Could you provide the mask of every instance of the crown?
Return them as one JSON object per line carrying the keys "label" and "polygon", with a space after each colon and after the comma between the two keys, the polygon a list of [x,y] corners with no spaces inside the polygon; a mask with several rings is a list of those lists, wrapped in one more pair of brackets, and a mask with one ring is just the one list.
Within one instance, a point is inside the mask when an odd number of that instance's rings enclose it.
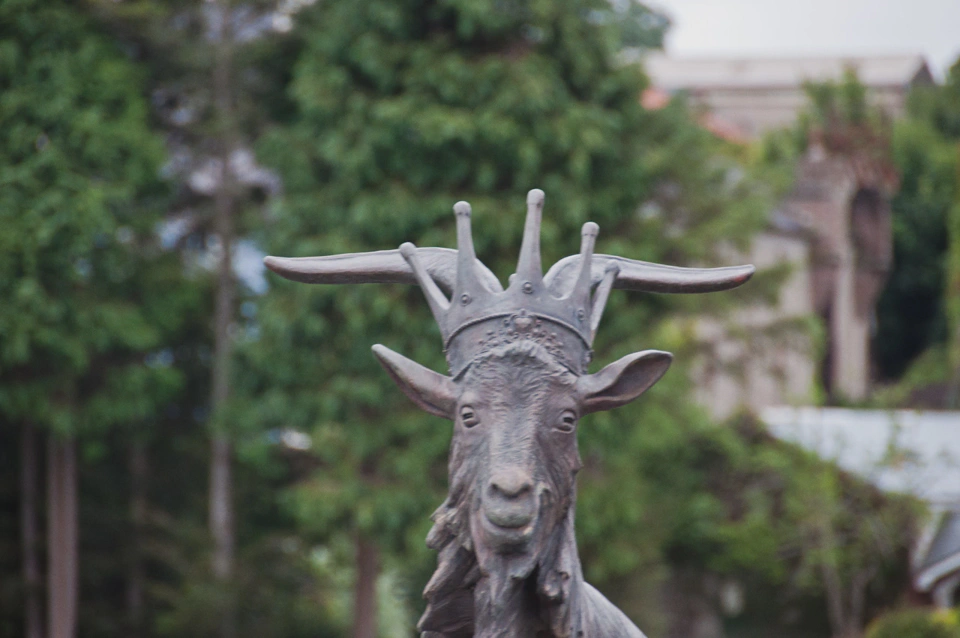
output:
{"label": "crown", "polygon": [[748,281],[755,270],[751,265],[711,268],[684,268],[646,262],[610,255],[593,254],[599,227],[591,221],[583,225],[580,253],[561,259],[543,275],[540,251],[540,231],[545,193],[536,188],[528,193],[526,221],[516,273],[510,277],[506,290],[492,272],[476,258],[471,231],[471,206],[462,201],[455,204],[458,249],[419,247],[407,242],[395,250],[299,258],[265,257],[265,266],[285,278],[304,283],[343,284],[378,283],[419,283],[443,336],[444,348],[452,376],[459,377],[477,357],[495,347],[524,339],[540,344],[562,364],[576,374],[584,373],[592,355],[591,348],[611,288],[658,293],[702,293],[732,289]]}
{"label": "crown", "polygon": [[517,268],[505,290],[484,277],[475,254],[471,228],[471,206],[464,200],[455,204],[457,247],[456,275],[450,298],[445,295],[420,261],[417,248],[411,243],[404,243],[399,250],[423,291],[443,337],[445,351],[452,376],[457,378],[477,356],[497,345],[523,339],[539,342],[562,364],[578,375],[584,372],[591,356],[591,347],[606,301],[619,269],[616,263],[608,263],[605,274],[593,292],[592,259],[599,227],[591,221],[583,225],[577,275],[570,281],[556,278],[545,282],[541,263],[540,232],[544,199],[544,192],[534,188],[527,195],[527,214]]}

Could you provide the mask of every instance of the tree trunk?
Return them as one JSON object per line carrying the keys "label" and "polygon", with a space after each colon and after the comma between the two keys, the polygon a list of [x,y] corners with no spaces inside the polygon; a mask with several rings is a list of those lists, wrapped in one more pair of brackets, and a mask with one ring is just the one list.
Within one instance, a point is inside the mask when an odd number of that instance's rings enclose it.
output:
{"label": "tree trunk", "polygon": [[224,604],[221,614],[221,638],[231,638],[236,635],[235,606],[230,589],[234,566],[234,516],[232,498],[232,445],[219,420],[230,393],[230,362],[232,355],[232,339],[230,331],[234,313],[235,285],[232,269],[232,246],[234,239],[235,192],[230,164],[232,155],[237,145],[232,90],[232,37],[229,0],[221,0],[218,4],[219,31],[212,79],[217,113],[218,140],[221,171],[219,186],[214,197],[214,227],[220,250],[216,296],[211,404],[216,429],[212,439],[210,478],[210,526],[214,544],[213,571],[222,588]]}
{"label": "tree trunk", "polygon": [[816,550],[821,554],[819,566],[825,592],[827,607],[827,614],[832,636],[836,638],[845,638],[849,630],[849,618],[848,607],[845,601],[845,593],[838,567],[834,562],[838,549],[838,545],[834,527],[833,515],[834,507],[828,502],[832,495],[823,494],[825,500],[821,502],[819,511],[814,514],[817,531]]}
{"label": "tree trunk", "polygon": [[864,625],[867,588],[876,570],[867,568],[856,571],[851,580],[850,591],[850,609],[847,633],[852,636],[858,636],[862,635]]}
{"label": "tree trunk", "polygon": [[214,575],[220,583],[223,603],[221,611],[221,634],[223,638],[230,638],[235,635],[236,627],[234,615],[235,607],[233,600],[231,577],[233,573],[234,542],[231,479],[231,444],[225,436],[215,434],[212,445],[210,503],[210,523],[214,544],[213,567]]}
{"label": "tree trunk", "polygon": [[353,638],[376,638],[377,631],[376,615],[377,611],[376,583],[379,570],[379,554],[377,545],[361,534],[357,536],[356,547],[356,568],[357,574],[355,588]]}
{"label": "tree trunk", "polygon": [[23,565],[25,638],[42,638],[40,561],[37,554],[38,526],[37,518],[38,510],[38,456],[36,432],[32,424],[27,423],[22,428],[21,451],[21,518]]}
{"label": "tree trunk", "polygon": [[49,638],[74,638],[76,630],[78,595],[78,552],[76,444],[73,438],[58,440],[53,434],[48,437],[48,521],[48,624]]}
{"label": "tree trunk", "polygon": [[832,635],[836,638],[841,638],[845,635],[847,627],[842,585],[835,566],[829,563],[827,559],[823,559],[820,567],[824,585],[827,603],[828,618]]}
{"label": "tree trunk", "polygon": [[145,446],[140,442],[135,442],[130,445],[129,456],[129,468],[131,484],[130,518],[131,526],[131,537],[127,593],[128,635],[132,638],[138,638],[142,632],[143,610],[143,587],[144,577],[141,550],[146,520],[147,498],[146,499],[147,459]]}

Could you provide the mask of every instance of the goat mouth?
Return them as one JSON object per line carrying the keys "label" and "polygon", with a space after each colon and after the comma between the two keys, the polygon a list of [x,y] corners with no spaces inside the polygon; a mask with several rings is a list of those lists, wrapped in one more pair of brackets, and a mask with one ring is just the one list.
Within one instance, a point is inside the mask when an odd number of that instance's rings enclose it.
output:
{"label": "goat mouth", "polygon": [[525,545],[532,539],[536,525],[536,518],[529,513],[511,512],[494,512],[482,511],[479,516],[481,525],[483,529],[483,536],[496,545],[504,547],[515,547]]}
{"label": "goat mouth", "polygon": [[535,517],[534,512],[531,512],[529,507],[519,506],[512,506],[491,508],[484,508],[484,517],[492,524],[499,528],[512,529],[517,529],[527,527]]}

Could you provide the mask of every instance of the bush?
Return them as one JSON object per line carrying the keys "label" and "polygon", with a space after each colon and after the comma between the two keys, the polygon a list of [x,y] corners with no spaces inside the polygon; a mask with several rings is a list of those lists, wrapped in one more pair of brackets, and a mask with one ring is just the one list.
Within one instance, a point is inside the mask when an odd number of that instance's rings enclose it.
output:
{"label": "bush", "polygon": [[908,609],[885,614],[872,623],[866,632],[866,638],[960,638],[960,618],[956,612],[933,612],[927,609]]}

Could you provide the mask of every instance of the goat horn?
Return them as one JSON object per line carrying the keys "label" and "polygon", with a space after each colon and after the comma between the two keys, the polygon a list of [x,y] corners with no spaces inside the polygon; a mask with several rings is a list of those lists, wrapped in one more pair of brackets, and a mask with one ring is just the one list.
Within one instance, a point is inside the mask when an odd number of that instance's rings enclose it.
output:
{"label": "goat horn", "polygon": [[[268,256],[264,258],[265,266],[282,277],[302,283],[323,284],[393,283],[416,284],[417,280],[411,268],[398,249],[315,257],[289,258]],[[456,283],[458,251],[453,249],[429,247],[416,248],[416,257],[430,276],[447,295],[451,294]],[[475,260],[476,273],[487,288],[494,292],[500,292],[504,289],[496,277],[480,260]]]}
{"label": "goat horn", "polygon": [[[713,268],[689,268],[670,266],[646,262],[615,256],[599,254],[592,257],[591,284],[596,285],[602,281],[608,265],[614,264],[619,268],[613,288],[632,291],[666,293],[700,293],[720,291],[735,288],[747,282],[756,270],[753,265]],[[574,287],[578,273],[579,255],[571,255],[555,263],[544,277],[544,284],[555,296],[564,294]]]}

